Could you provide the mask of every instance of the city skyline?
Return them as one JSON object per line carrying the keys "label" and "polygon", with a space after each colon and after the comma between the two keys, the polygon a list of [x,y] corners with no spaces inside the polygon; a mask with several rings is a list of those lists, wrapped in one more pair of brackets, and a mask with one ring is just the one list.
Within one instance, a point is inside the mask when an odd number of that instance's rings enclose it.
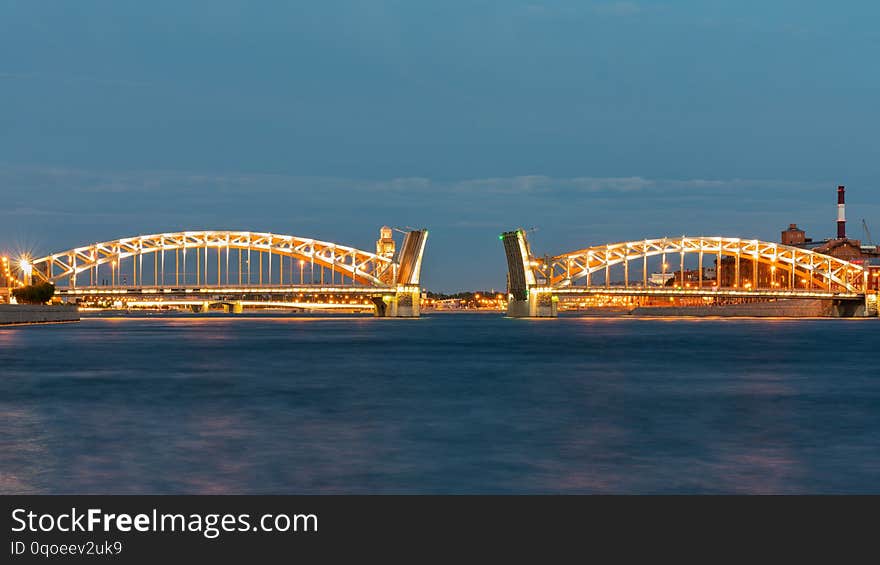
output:
{"label": "city skyline", "polygon": [[879,9],[868,3],[856,4],[860,17],[819,4],[781,1],[770,6],[717,2],[450,2],[438,7],[332,1],[307,8],[279,5],[267,10],[234,1],[128,6],[84,2],[70,8],[17,3],[4,4],[0,25],[0,107],[5,108],[0,136],[0,188],[5,206],[0,222],[0,242],[44,254],[95,241],[180,229],[243,229],[313,237],[369,249],[381,224],[431,229],[423,272],[424,288],[441,292],[504,286],[504,260],[496,234],[515,227],[538,228],[530,237],[537,253],[555,253],[601,243],[686,234],[740,236],[775,241],[789,223],[797,223],[815,238],[834,236],[834,188],[841,183],[849,188],[850,236],[861,239],[860,219],[880,223],[875,101],[880,79],[868,70],[877,54],[877,33],[869,24]]}
{"label": "city skyline", "polygon": [[[456,221],[431,224],[415,222],[384,222],[393,226],[431,229],[422,275],[424,289],[439,292],[504,288],[506,268],[497,233],[517,227],[536,228],[530,232],[534,252],[555,254],[586,246],[645,238],[690,235],[720,235],[778,241],[780,231],[795,222],[817,240],[834,236],[836,204],[830,201],[836,187],[777,182],[733,181],[652,182],[645,179],[552,179],[537,177],[442,183],[440,191],[453,203],[440,211],[452,215],[459,206],[463,215]],[[379,202],[394,200],[398,211],[414,208],[404,217],[428,218],[445,202],[419,203],[419,198],[437,187],[426,179],[402,179],[365,183],[352,193],[353,182],[340,179],[298,179],[276,175],[207,176],[168,172],[148,175],[122,173],[101,175],[69,170],[43,171],[18,168],[30,183],[40,183],[36,194],[23,191],[11,195],[9,208],[3,211],[2,238],[12,252],[26,252],[37,256],[103,240],[181,230],[220,229],[240,218],[241,229],[309,237],[370,250],[380,227],[372,220],[382,217],[382,210],[371,209],[369,201],[379,193]],[[277,211],[280,197],[272,190],[291,180],[315,187],[306,208],[294,209],[295,217],[287,219]],[[309,208],[330,215],[339,199],[360,193],[366,214],[355,222],[324,223],[317,217],[309,217]],[[849,236],[861,240],[863,211],[879,208],[856,189],[850,189]],[[618,206],[643,211],[652,206],[659,213],[637,225],[617,221],[602,211]],[[523,198],[544,209],[541,214],[520,214],[518,223],[504,224],[502,216],[511,211],[506,198]],[[667,208],[692,200],[724,202],[723,207],[707,209],[697,217],[682,217]],[[558,212],[547,209],[554,195],[566,190],[573,191],[584,212],[566,208]],[[146,218],[141,211],[165,189],[170,193],[160,215]],[[670,230],[688,225],[695,227],[684,235]],[[92,200],[106,203],[104,210],[90,205]],[[486,191],[478,198],[472,194],[475,186]],[[93,199],[77,202],[77,193]],[[86,239],[74,239],[80,233],[94,236]],[[449,270],[449,265],[463,265],[462,270]],[[714,191],[711,195],[693,193],[700,190]],[[761,185],[773,187],[758,195]],[[47,224],[54,224],[50,232],[43,230]],[[302,192],[287,197],[302,199]],[[755,193],[744,199],[743,191]],[[188,210],[201,210],[195,217]],[[557,221],[527,221],[552,218]]]}

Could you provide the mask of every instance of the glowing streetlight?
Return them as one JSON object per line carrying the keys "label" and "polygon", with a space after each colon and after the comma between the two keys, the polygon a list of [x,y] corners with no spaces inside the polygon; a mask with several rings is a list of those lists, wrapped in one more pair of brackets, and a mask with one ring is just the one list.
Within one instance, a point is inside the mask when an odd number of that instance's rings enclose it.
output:
{"label": "glowing streetlight", "polygon": [[302,259],[299,260],[300,272],[300,285],[304,284],[304,267],[305,261]]}
{"label": "glowing streetlight", "polygon": [[5,284],[8,288],[14,287],[14,282],[11,276],[9,266],[9,261],[7,256],[3,256],[1,261],[2,263],[2,273]]}
{"label": "glowing streetlight", "polygon": [[25,284],[31,284],[33,271],[33,266],[27,256],[22,256],[18,262],[18,266],[23,276]]}

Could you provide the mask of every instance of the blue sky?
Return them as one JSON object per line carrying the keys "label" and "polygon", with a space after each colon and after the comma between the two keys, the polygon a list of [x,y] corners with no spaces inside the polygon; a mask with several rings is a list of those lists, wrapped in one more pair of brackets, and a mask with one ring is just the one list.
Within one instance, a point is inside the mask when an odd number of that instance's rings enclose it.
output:
{"label": "blue sky", "polygon": [[0,247],[24,246],[41,253],[138,233],[175,229],[232,228],[308,235],[370,249],[380,224],[431,228],[423,276],[426,286],[438,290],[504,286],[504,259],[496,234],[507,228],[536,226],[534,250],[554,253],[603,242],[680,234],[732,235],[775,240],[788,222],[799,222],[816,238],[833,235],[837,183],[847,184],[851,233],[860,237],[862,216],[880,232],[880,118],[880,33],[876,25],[880,8],[873,2],[747,1],[505,1],[137,2],[84,0],[62,3],[0,0]]}

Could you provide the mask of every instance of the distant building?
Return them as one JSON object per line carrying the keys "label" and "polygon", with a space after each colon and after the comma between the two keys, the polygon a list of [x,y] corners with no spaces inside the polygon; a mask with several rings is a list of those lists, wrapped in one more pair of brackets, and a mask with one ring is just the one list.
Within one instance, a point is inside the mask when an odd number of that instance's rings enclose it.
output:
{"label": "distant building", "polygon": [[446,299],[435,301],[434,306],[438,309],[448,309],[452,310],[457,309],[462,309],[465,305],[465,301],[462,299],[454,298]]}
{"label": "distant building", "polygon": [[860,241],[845,238],[822,241],[815,244],[806,244],[804,247],[816,252],[831,256],[840,259],[856,263],[862,263],[864,259],[878,256],[876,247],[866,248],[862,246]]}
{"label": "distant building", "polygon": [[[814,241],[803,236],[804,231],[790,229],[782,232],[782,238],[781,243],[827,255],[858,264],[865,263],[872,259],[880,259],[880,254],[876,245],[863,245],[861,241],[847,237]],[[796,227],[795,223],[790,225]]]}
{"label": "distant building", "polygon": [[865,266],[868,272],[868,286],[870,290],[880,291],[880,257],[876,257],[868,260]]}
{"label": "distant building", "polygon": [[675,277],[674,273],[668,272],[670,273],[652,273],[649,280],[650,284],[656,286],[664,286],[671,280]]}
{"label": "distant building", "polygon": [[807,238],[804,230],[798,228],[797,224],[794,223],[789,225],[788,229],[782,232],[781,237],[781,242],[783,245],[794,246],[800,246],[813,241]]}
{"label": "distant building", "polygon": [[[847,238],[845,206],[845,187],[840,185],[837,189],[837,238],[815,241],[807,237],[805,231],[798,228],[797,224],[790,224],[788,229],[781,232],[781,243],[787,245],[809,250],[864,266],[869,271],[869,286],[875,289],[880,281],[880,249],[872,243],[863,246],[861,240]],[[758,278],[765,275],[763,268]]]}

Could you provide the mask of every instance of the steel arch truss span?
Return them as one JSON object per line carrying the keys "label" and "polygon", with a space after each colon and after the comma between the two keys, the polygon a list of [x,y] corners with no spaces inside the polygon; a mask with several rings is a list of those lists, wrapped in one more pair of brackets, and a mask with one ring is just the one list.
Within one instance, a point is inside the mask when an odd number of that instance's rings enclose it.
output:
{"label": "steel arch truss span", "polygon": [[186,231],[132,237],[88,245],[36,259],[31,262],[34,278],[53,283],[66,283],[71,287],[100,285],[99,278],[105,277],[103,284],[113,286],[154,286],[160,287],[189,285],[219,286],[258,284],[301,284],[306,280],[313,284],[355,284],[379,287],[389,287],[399,284],[418,284],[424,236],[420,240],[416,265],[406,265],[407,280],[398,280],[400,264],[392,258],[329,242],[295,236],[243,231]]}
{"label": "steel arch truss span", "polygon": [[[621,265],[624,270],[623,285],[648,288],[648,258],[663,257],[664,271],[670,263],[669,273],[685,273],[685,255],[699,255],[699,287],[718,288],[722,286],[759,289],[758,265],[767,265],[775,274],[778,269],[780,273],[769,281],[768,290],[803,289],[853,294],[865,292],[865,271],[862,266],[808,250],[751,239],[716,237],[686,237],[650,239],[595,246],[541,260],[532,258],[530,264],[540,282],[557,292],[577,285],[594,286],[593,274],[604,273],[600,284],[610,285],[610,268]],[[704,261],[717,264],[716,279],[702,280]],[[750,273],[744,273],[741,267],[742,260],[748,260]],[[730,269],[728,276],[722,278],[722,269]],[[684,275],[675,284],[684,287]],[[633,275],[640,277],[633,283]],[[743,285],[744,277],[750,280]]]}

